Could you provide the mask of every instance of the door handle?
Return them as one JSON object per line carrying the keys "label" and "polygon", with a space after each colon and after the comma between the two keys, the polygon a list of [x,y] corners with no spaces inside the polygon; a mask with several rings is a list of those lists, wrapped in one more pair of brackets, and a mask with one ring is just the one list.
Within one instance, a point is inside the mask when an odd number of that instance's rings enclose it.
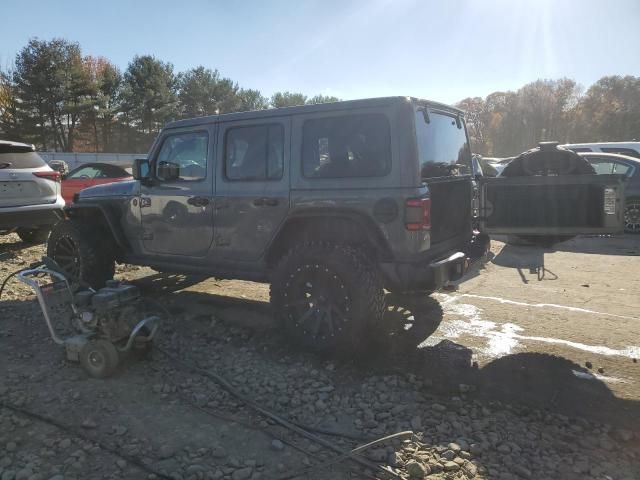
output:
{"label": "door handle", "polygon": [[187,200],[187,204],[199,207],[207,206],[210,203],[209,198],[200,196],[194,196],[196,197],[191,197]]}
{"label": "door handle", "polygon": [[279,204],[279,200],[276,198],[262,197],[264,198],[259,198],[253,201],[254,206],[276,206]]}

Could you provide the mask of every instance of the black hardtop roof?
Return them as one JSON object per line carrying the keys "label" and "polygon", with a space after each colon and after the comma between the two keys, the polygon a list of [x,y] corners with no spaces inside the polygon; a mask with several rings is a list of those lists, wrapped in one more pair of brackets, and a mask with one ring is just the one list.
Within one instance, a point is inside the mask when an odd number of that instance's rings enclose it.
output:
{"label": "black hardtop roof", "polygon": [[436,108],[440,108],[455,112],[464,113],[462,110],[448,105],[436,102],[410,97],[395,96],[343,101],[327,103],[287,107],[253,111],[239,112],[193,118],[174,121],[167,124],[165,128],[172,128],[187,127],[219,122],[239,120],[266,118],[280,116],[285,116],[299,114],[356,108],[380,107],[402,102],[406,103],[411,102],[417,104],[423,104]]}

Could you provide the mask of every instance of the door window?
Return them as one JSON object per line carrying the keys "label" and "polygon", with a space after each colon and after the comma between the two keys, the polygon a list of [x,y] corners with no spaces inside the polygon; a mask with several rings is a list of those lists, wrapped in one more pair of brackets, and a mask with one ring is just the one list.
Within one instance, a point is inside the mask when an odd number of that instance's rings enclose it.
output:
{"label": "door window", "polygon": [[198,181],[206,178],[207,170],[208,144],[208,134],[205,132],[192,132],[172,135],[165,138],[160,151],[157,157],[155,168],[157,178],[161,180],[170,181]]}
{"label": "door window", "polygon": [[303,128],[303,172],[305,177],[321,178],[372,177],[383,176],[389,173],[391,166],[390,130],[387,118],[381,114],[367,114],[363,115],[353,115],[307,120]]}
{"label": "door window", "polygon": [[100,176],[101,170],[94,166],[85,166],[87,167],[82,167],[69,174],[68,179],[92,179]]}
{"label": "door window", "polygon": [[225,176],[231,180],[273,180],[282,178],[284,167],[284,130],[281,125],[271,124],[232,128],[227,130],[225,138]]}
{"label": "door window", "polygon": [[615,174],[628,176],[632,171],[632,167],[624,163],[618,162],[608,159],[601,158],[603,159],[596,159],[590,160],[591,165],[594,167],[596,174]]}

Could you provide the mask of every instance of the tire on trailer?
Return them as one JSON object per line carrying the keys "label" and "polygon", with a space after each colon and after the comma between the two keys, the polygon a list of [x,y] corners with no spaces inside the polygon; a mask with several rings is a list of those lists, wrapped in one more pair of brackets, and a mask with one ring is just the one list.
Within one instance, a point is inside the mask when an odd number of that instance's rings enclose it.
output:
{"label": "tire on trailer", "polygon": [[[500,175],[504,177],[517,177],[539,175],[547,176],[552,175],[580,175],[595,174],[595,170],[587,160],[571,150],[562,147],[558,148],[557,142],[541,142],[539,147],[524,152],[513,159],[503,170]],[[513,245],[535,245],[545,248],[550,248],[554,245],[574,238],[574,235],[510,235],[506,242]]]}
{"label": "tire on trailer", "polygon": [[33,228],[19,227],[16,231],[21,240],[26,243],[33,244],[41,244],[46,242],[50,232],[52,228],[48,227],[37,227]]}
{"label": "tire on trailer", "polygon": [[78,279],[94,288],[101,288],[107,280],[112,279],[115,271],[115,261],[112,246],[103,230],[90,223],[84,223],[80,220],[72,219],[60,220],[53,228],[47,243],[47,255],[55,261],[71,278],[72,283],[76,283]]}
{"label": "tire on trailer", "polygon": [[287,336],[295,345],[314,352],[333,353],[355,351],[368,328],[372,327],[381,320],[384,308],[384,297],[382,277],[375,266],[362,252],[352,246],[325,242],[311,242],[296,245],[279,261],[272,275],[270,297],[275,313]]}

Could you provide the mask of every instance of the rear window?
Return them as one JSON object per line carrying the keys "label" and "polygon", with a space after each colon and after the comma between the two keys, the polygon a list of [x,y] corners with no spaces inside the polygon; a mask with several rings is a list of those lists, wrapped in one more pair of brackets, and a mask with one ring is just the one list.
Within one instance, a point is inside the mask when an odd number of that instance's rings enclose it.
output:
{"label": "rear window", "polygon": [[26,169],[43,167],[47,164],[36,152],[26,152],[24,153],[0,153],[0,169]]}
{"label": "rear window", "polygon": [[391,167],[390,129],[388,119],[382,114],[362,114],[322,118],[305,121],[303,129],[303,172],[305,177],[320,178],[375,177],[388,175]]}
{"label": "rear window", "polygon": [[416,126],[416,134],[421,175],[422,178],[431,178],[458,175],[470,175],[472,170],[471,154],[462,118],[457,118],[455,114],[437,111],[423,107],[417,107],[415,116]]}

